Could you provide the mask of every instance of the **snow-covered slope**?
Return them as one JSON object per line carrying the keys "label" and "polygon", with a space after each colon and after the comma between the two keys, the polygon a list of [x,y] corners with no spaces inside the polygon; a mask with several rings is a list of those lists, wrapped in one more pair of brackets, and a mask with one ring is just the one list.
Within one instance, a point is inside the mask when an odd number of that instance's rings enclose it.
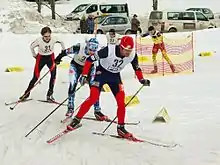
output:
{"label": "snow-covered slope", "polygon": [[[29,81],[32,77],[32,70],[35,62],[30,53],[29,46],[30,42],[38,36],[38,34],[14,34],[10,32],[6,32],[8,27],[2,26],[7,24],[1,23],[3,30],[0,34],[0,83],[1,87],[0,104],[0,165],[70,165],[74,164],[79,165],[95,165],[99,164],[114,165],[131,165],[135,164],[140,165],[218,165],[220,162],[220,147],[219,140],[220,124],[219,117],[220,113],[219,109],[220,93],[218,92],[220,76],[219,76],[220,64],[219,66],[220,52],[219,48],[220,38],[215,36],[220,35],[220,30],[218,29],[199,31],[194,33],[195,73],[188,75],[179,75],[169,76],[151,79],[152,85],[143,89],[138,96],[140,104],[127,108],[126,121],[140,121],[140,124],[136,126],[127,126],[127,129],[139,137],[144,139],[157,141],[172,142],[181,144],[174,149],[170,149],[154,146],[150,144],[136,144],[117,139],[92,135],[93,130],[100,132],[105,129],[108,123],[82,120],[83,127],[61,139],[52,145],[48,145],[45,141],[66,127],[59,122],[63,118],[67,108],[62,106],[47,120],[41,125],[27,138],[24,137],[26,133],[36,125],[58,105],[39,103],[36,99],[44,99],[48,86],[49,76],[43,79],[42,83],[34,89],[31,96],[35,100],[18,105],[12,112],[4,103],[12,100],[16,100],[23,92],[27,86]],[[68,82],[68,69],[60,69],[58,71],[54,95],[59,102],[67,98],[68,84],[63,82]],[[134,78],[129,66],[122,73],[125,90],[127,95],[133,95],[141,85]],[[112,118],[116,116],[116,103],[111,93],[101,93],[101,101],[102,111]],[[161,107],[166,107],[171,120],[168,124],[153,124],[152,121],[156,114],[160,111]],[[84,36],[69,34],[57,33],[56,35],[62,39],[67,46],[83,40]],[[76,95],[76,105],[81,105],[79,104],[88,97],[88,87],[84,86]],[[4,68],[16,65],[24,66],[25,71],[18,73],[5,73]],[[9,9],[0,5],[0,10],[5,12],[6,16],[2,15],[0,16],[10,23],[14,18],[8,20]],[[215,51],[216,53],[210,57],[199,57],[198,53],[202,51]],[[106,132],[116,134],[116,126],[114,123]],[[93,116],[93,107],[87,115],[88,116]],[[42,76],[47,70],[46,66],[42,71]],[[56,54],[60,51],[60,47],[56,47]],[[65,58],[66,63],[70,61],[70,58]],[[39,28],[34,29],[39,33]]]}

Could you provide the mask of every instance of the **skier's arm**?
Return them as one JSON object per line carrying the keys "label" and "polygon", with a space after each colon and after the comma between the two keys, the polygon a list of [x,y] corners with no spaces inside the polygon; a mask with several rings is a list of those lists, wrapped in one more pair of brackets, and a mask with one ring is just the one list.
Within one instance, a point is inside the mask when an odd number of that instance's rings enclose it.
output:
{"label": "skier's arm", "polygon": [[33,56],[35,59],[37,55],[35,51],[35,48],[39,46],[39,39],[37,39],[31,43],[30,48]]}
{"label": "skier's arm", "polygon": [[79,52],[80,48],[80,43],[77,44],[70,47],[65,50],[66,54],[77,54]]}
{"label": "skier's arm", "polygon": [[104,48],[99,50],[97,53],[97,54],[90,56],[87,58],[84,66],[82,74],[83,76],[87,76],[93,63],[94,62],[100,60],[98,59],[106,58],[108,55],[108,46],[104,47]]}
{"label": "skier's arm", "polygon": [[135,57],[131,63],[132,65],[133,70],[134,70],[136,75],[138,79],[139,80],[143,79],[143,76],[142,71],[139,65],[138,58],[137,54],[135,54]]}
{"label": "skier's arm", "polygon": [[68,55],[69,54],[77,54],[79,52],[80,48],[80,44],[75,44],[77,45],[74,45],[66,49],[62,50],[62,52],[56,57],[55,62],[57,62],[57,63],[61,62],[61,60],[63,57]]}
{"label": "skier's arm", "polygon": [[137,54],[135,54],[135,58],[133,59],[131,63],[137,77],[140,83],[144,85],[145,86],[150,86],[150,80],[146,79],[144,79],[142,71],[139,65],[138,58]]}

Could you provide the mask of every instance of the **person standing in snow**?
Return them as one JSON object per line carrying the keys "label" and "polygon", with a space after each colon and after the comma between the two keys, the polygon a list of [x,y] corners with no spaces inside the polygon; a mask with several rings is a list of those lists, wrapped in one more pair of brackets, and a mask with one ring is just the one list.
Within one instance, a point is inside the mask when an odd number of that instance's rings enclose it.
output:
{"label": "person standing in snow", "polygon": [[80,21],[80,26],[81,34],[84,34],[88,32],[88,27],[85,15],[83,15]]}
{"label": "person standing in snow", "polygon": [[108,84],[116,100],[118,108],[117,110],[118,124],[117,129],[118,135],[124,138],[131,138],[134,136],[126,130],[124,125],[125,115],[125,94],[121,78],[120,73],[127,64],[131,63],[134,70],[140,83],[146,86],[150,86],[150,81],[144,78],[141,69],[138,64],[138,59],[137,54],[134,53],[134,41],[132,37],[128,36],[124,36],[121,40],[120,45],[116,45],[110,44],[99,51],[98,50],[98,54],[88,57],[86,61],[82,72],[82,76],[80,80],[82,86],[86,83],[87,77],[88,74],[93,62],[98,60],[99,64],[97,68],[94,81],[91,85],[90,91],[90,95],[81,105],[80,109],[72,121],[67,127],[68,130],[73,130],[79,126],[80,122],[84,115],[88,112],[90,108],[99,98],[101,89],[104,84]]}
{"label": "person standing in snow", "polygon": [[88,34],[93,34],[94,32],[95,24],[94,20],[93,15],[90,14],[87,19],[86,22],[87,22],[88,30]]}
{"label": "person standing in snow", "polygon": [[131,22],[131,26],[132,34],[137,34],[138,30],[139,32],[140,26],[140,22],[137,18],[137,16],[138,15],[134,14],[132,19]]}
{"label": "person standing in snow", "polygon": [[[48,91],[46,95],[47,101],[55,101],[53,94],[54,87],[56,76],[56,65],[54,61],[55,57],[54,52],[54,46],[57,42],[58,43],[61,45],[63,51],[65,48],[64,43],[60,40],[58,38],[54,37],[51,36],[52,31],[51,30],[49,27],[45,27],[41,29],[41,34],[42,36],[38,38],[33,42],[31,43],[30,48],[33,56],[36,60],[33,77],[24,93],[19,99],[22,101],[26,99],[30,96],[30,92],[39,78],[40,77],[40,73],[44,66],[47,65],[47,66],[50,70],[51,75],[49,83],[49,87]],[[35,52],[35,48],[38,47],[38,53]]]}
{"label": "person standing in snow", "polygon": [[[69,54],[74,54],[69,71],[69,77],[70,81],[68,93],[68,109],[66,115],[68,117],[72,117],[72,116],[74,112],[74,107],[75,93],[76,87],[84,66],[86,59],[95,54],[97,51],[99,47],[99,43],[97,39],[95,38],[91,38],[85,43],[79,43],[68,48],[60,53],[55,60],[58,64],[60,63],[61,59],[65,56]],[[104,115],[101,111],[100,105],[99,104],[99,100],[97,100],[94,104],[94,114],[97,120],[104,121],[102,120],[107,120],[107,116]],[[94,83],[93,82],[95,74],[95,64],[91,64],[93,65],[89,71],[89,76],[87,79],[90,85]]]}

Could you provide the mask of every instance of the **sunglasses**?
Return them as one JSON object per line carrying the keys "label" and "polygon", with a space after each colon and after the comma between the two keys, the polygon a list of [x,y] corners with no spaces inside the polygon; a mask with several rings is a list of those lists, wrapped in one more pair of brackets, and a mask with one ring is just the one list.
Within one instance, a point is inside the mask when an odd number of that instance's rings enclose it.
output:
{"label": "sunglasses", "polygon": [[44,38],[48,38],[52,36],[49,35],[47,36],[43,36]]}

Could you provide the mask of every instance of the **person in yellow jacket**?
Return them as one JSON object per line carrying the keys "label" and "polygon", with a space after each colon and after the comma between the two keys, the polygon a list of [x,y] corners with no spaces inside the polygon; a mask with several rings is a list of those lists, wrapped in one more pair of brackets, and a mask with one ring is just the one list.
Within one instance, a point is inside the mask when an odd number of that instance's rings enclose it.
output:
{"label": "person in yellow jacket", "polygon": [[149,35],[150,35],[154,43],[152,50],[152,57],[154,68],[155,69],[150,72],[152,73],[156,73],[158,72],[157,61],[156,57],[159,50],[161,50],[161,52],[164,58],[170,66],[172,72],[175,73],[175,68],[172,62],[168,56],[166,50],[163,39],[163,34],[155,29],[153,26],[150,26],[147,33],[141,35],[141,37],[145,37]]}

